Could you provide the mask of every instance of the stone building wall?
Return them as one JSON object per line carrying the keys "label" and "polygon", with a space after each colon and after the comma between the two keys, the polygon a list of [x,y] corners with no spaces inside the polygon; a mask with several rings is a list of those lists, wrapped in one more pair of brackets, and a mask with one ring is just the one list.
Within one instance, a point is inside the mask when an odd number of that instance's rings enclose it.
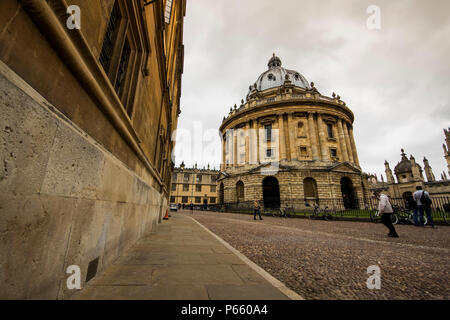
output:
{"label": "stone building wall", "polygon": [[[363,191],[362,184],[362,178],[358,172],[343,171],[341,172],[305,171],[295,170],[293,171],[281,171],[273,175],[279,182],[281,206],[288,205],[293,205],[297,208],[304,208],[305,196],[304,184],[303,181],[307,178],[313,178],[317,184],[317,200],[328,201],[342,198],[340,179],[346,177],[352,181],[355,192],[355,197],[359,200],[363,200],[366,196]],[[263,180],[269,175],[263,175],[255,173],[251,174],[245,173],[240,175],[235,175],[222,179],[219,183],[224,183],[224,203],[228,204],[232,204],[236,203],[237,194],[236,189],[236,184],[240,181],[244,182],[245,197],[243,206],[252,205],[253,200],[257,200],[263,203]]]}
{"label": "stone building wall", "polygon": [[[174,145],[170,137],[177,124],[182,67],[182,27],[186,1],[173,0],[172,19],[167,25],[164,21],[164,7],[159,1],[143,9],[143,2],[136,0],[115,0],[123,12],[128,15],[128,30],[125,34],[129,42],[132,58],[125,68],[124,91],[117,91],[111,72],[100,63],[100,54],[114,1],[77,1],[1,0],[0,5],[0,281],[0,299],[68,299],[75,291],[66,289],[67,267],[75,264],[81,268],[81,286],[86,284],[88,266],[92,267],[94,276],[158,224],[167,208],[173,164],[170,157]],[[68,30],[66,26],[68,4],[80,5],[82,16],[81,29]]]}

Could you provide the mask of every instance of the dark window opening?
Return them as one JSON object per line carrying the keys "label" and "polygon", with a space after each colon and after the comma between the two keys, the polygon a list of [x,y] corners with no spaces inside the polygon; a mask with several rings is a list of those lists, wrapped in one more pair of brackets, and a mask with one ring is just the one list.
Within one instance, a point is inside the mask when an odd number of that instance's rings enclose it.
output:
{"label": "dark window opening", "polygon": [[117,76],[115,84],[115,88],[116,92],[119,96],[120,97],[122,95],[125,81],[126,74],[130,59],[131,54],[131,50],[129,45],[128,40],[125,40],[124,46],[123,48],[121,57]]}
{"label": "dark window opening", "polygon": [[272,139],[272,125],[266,125],[264,126],[265,130],[266,141],[271,141]]}
{"label": "dark window opening", "polygon": [[334,138],[333,132],[333,128],[332,124],[327,124],[328,138]]}
{"label": "dark window opening", "polygon": [[332,148],[331,150],[330,148],[330,151],[331,157],[336,158],[337,156],[337,149]]}
{"label": "dark window opening", "polygon": [[103,67],[106,73],[108,73],[110,67],[111,59],[113,54],[114,44],[117,38],[121,17],[117,2],[116,2],[111,13],[110,19],[107,27],[101,51],[99,60]]}

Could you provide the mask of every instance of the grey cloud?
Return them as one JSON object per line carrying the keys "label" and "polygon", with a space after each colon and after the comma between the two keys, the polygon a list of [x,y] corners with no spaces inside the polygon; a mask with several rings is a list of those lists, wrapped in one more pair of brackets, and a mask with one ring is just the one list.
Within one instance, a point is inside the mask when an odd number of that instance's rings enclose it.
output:
{"label": "grey cloud", "polygon": [[[189,0],[185,22],[185,69],[183,80],[182,113],[179,120],[179,127],[191,130],[195,120],[201,120],[205,128],[218,129],[229,108],[245,97],[248,88],[266,68],[267,62],[274,51],[280,57],[285,67],[299,71],[310,81],[314,81],[320,92],[329,96],[334,91],[341,95],[355,114],[354,132],[361,164],[365,172],[384,173],[384,159],[388,160],[392,167],[399,161],[401,147],[412,153],[421,164],[423,156],[427,157],[437,177],[446,167],[442,147],[444,140],[442,129],[450,126],[450,64],[447,59],[450,48],[450,2],[446,0],[371,1],[351,0],[306,1],[236,0]],[[381,31],[371,31],[366,28],[367,8],[371,3],[381,7]],[[190,165],[197,161],[200,166],[212,163],[219,167],[220,156],[193,156],[185,159],[176,158],[177,165],[183,160]]]}

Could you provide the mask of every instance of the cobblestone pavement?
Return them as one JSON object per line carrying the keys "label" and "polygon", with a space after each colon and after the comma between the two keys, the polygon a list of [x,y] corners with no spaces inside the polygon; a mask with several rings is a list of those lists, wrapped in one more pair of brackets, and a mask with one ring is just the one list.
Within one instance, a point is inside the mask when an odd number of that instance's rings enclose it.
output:
{"label": "cobblestone pavement", "polygon": [[[289,218],[265,217],[263,221],[254,221],[252,215],[193,211],[193,215],[187,211],[182,211],[185,215],[190,215],[283,283],[306,299],[450,299],[450,226],[440,226],[436,229],[418,227],[403,225],[395,226],[400,237],[396,239],[387,237],[388,230],[381,223],[375,223],[340,221],[327,221]],[[368,290],[366,283],[368,277],[367,268],[372,265],[378,265],[381,269],[381,290]]]}

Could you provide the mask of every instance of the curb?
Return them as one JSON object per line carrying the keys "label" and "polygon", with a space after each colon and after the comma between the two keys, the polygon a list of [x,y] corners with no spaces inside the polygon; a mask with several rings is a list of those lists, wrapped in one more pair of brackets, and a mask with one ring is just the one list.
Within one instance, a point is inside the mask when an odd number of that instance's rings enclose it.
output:
{"label": "curb", "polygon": [[191,219],[213,236],[226,247],[236,255],[243,261],[252,269],[260,275],[267,281],[290,299],[293,300],[305,300],[304,298],[285,286],[284,284],[275,278],[259,266],[253,262],[240,252],[233,247],[228,243],[203,225],[192,217],[187,217]]}

